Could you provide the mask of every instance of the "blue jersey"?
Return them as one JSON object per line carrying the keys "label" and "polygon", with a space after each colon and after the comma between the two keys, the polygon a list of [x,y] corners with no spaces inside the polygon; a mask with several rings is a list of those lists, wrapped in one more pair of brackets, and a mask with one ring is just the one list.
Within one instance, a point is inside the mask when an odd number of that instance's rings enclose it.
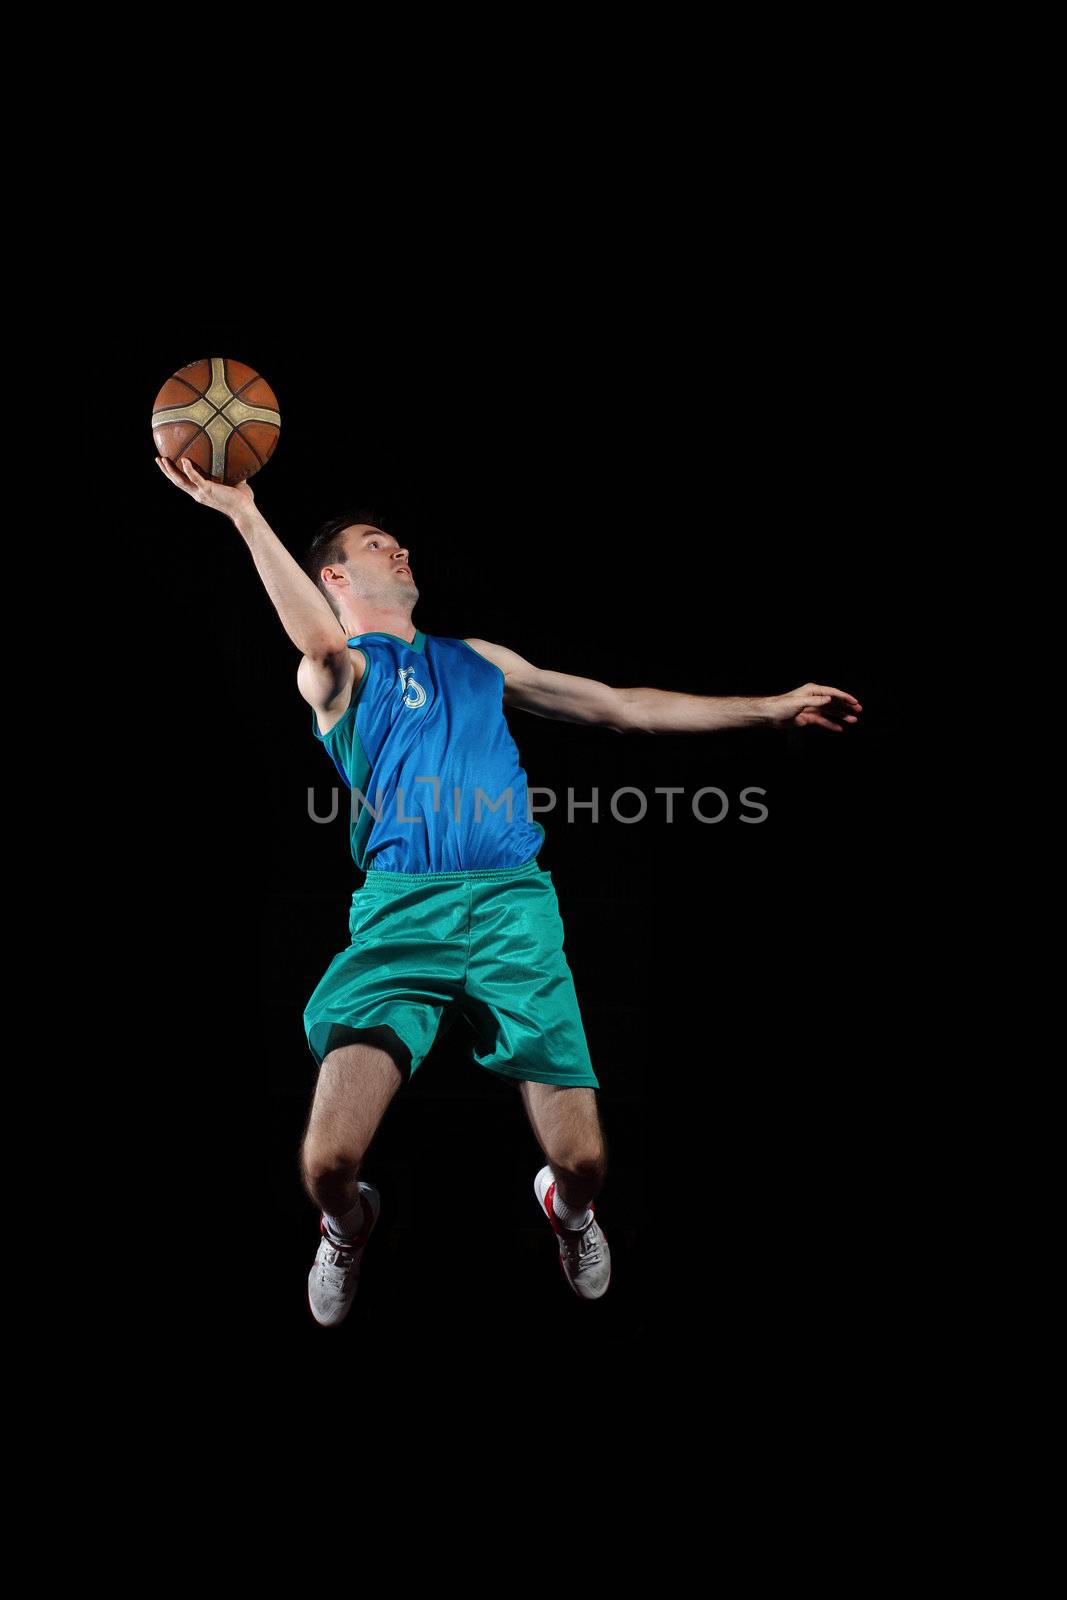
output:
{"label": "blue jersey", "polygon": [[527,780],[503,713],[504,672],[462,640],[425,635],[418,629],[411,644],[388,633],[368,632],[346,641],[363,652],[368,663],[361,683],[353,687],[352,702],[337,724],[323,736],[312,711],[313,733],[324,745],[351,794],[350,845],[357,868],[412,873],[488,870],[524,865],[538,855],[546,832],[528,816]]}

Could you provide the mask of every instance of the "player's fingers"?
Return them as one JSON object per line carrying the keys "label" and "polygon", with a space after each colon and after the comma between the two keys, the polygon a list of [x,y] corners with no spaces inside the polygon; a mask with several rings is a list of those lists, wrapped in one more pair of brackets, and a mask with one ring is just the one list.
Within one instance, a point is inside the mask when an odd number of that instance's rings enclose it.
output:
{"label": "player's fingers", "polygon": [[862,709],[859,702],[850,694],[834,687],[822,685],[814,685],[813,687],[818,693],[825,694],[848,701],[859,709]]}
{"label": "player's fingers", "polygon": [[173,464],[167,457],[156,457],[157,462],[164,474],[172,482],[187,492],[192,492],[191,487],[183,476],[175,468]]}
{"label": "player's fingers", "polygon": [[186,475],[186,485],[200,504],[208,504],[212,497],[213,487],[211,482],[189,458],[181,457],[180,463]]}
{"label": "player's fingers", "polygon": [[821,716],[815,711],[811,709],[805,709],[795,718],[795,725],[799,727],[810,726],[818,726],[838,731],[840,725]]}

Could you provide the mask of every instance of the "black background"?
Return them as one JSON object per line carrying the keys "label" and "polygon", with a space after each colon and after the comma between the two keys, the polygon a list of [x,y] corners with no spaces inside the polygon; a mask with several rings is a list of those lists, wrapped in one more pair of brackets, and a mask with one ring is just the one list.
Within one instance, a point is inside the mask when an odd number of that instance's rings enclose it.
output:
{"label": "black background", "polygon": [[[787,275],[764,256],[738,260],[727,284],[629,259],[511,288],[486,266],[450,293],[364,270],[221,314],[218,304],[147,321],[128,308],[111,373],[127,399],[107,582],[135,628],[137,671],[124,677],[117,873],[137,904],[122,957],[124,1181],[139,1216],[170,1242],[168,1281],[146,1293],[154,1318],[180,1327],[203,1352],[233,1338],[255,1350],[405,1352],[426,1363],[441,1346],[527,1357],[555,1344],[639,1358],[715,1340],[723,1361],[789,1360],[856,1347],[885,1310],[872,1256],[885,1224],[901,1092],[893,1048],[898,960],[891,931],[907,848],[901,602],[903,325],[876,300],[875,268],[853,237],[850,271],[800,256]],[[865,711],[846,731],[630,737],[508,713],[529,783],[601,798],[601,821],[547,814],[541,864],[553,871],[609,1139],[609,1174],[597,1208],[613,1249],[613,1285],[601,1303],[580,1305],[564,1284],[531,1188],[541,1158],[515,1091],[470,1062],[462,1024],[443,1039],[391,1106],[364,1168],[384,1197],[355,1312],[337,1333],[313,1325],[304,1293],[319,1220],[299,1181],[295,1157],[315,1080],[300,1017],[308,995],[347,935],[347,906],[360,878],[349,855],[346,816],[320,827],[306,813],[309,786],[326,802],[337,780],[296,689],[297,659],[232,525],[167,484],[152,460],[151,401],[170,371],[214,353],[249,363],[272,383],[284,419],[276,455],[252,482],[260,510],[294,554],[328,515],[367,504],[412,552],[423,632],[491,639],[560,672],[700,694],[776,694],[813,678],[851,691]],[[648,815],[628,826],[609,815],[609,795],[626,784],[647,794]],[[726,791],[730,813],[715,826],[694,820],[690,797],[706,784]],[[743,787],[762,786],[770,816],[758,827],[741,822]],[[671,826],[656,786],[682,786]]]}

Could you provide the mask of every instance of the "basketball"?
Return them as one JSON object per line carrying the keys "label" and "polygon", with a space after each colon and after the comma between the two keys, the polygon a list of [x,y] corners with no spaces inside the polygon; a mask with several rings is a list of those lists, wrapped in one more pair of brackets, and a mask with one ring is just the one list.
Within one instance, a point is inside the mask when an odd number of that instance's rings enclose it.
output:
{"label": "basketball", "polygon": [[204,475],[227,485],[237,485],[257,473],[274,453],[280,433],[280,414],[275,394],[266,380],[248,366],[236,361],[215,357],[196,361],[176,371],[163,385],[155,399],[152,412],[152,431],[157,451],[176,464],[180,456],[187,456]]}

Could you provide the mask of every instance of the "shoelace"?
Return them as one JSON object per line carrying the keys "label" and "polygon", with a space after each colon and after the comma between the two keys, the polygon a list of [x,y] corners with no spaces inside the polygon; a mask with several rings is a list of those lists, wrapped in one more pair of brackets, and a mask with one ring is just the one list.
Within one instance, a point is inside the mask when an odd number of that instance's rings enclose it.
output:
{"label": "shoelace", "polygon": [[564,1235],[561,1239],[561,1248],[576,1273],[601,1261],[600,1234],[595,1218],[577,1238]]}
{"label": "shoelace", "polygon": [[357,1262],[354,1253],[342,1249],[332,1244],[327,1240],[320,1263],[320,1281],[324,1283],[331,1281],[336,1288],[345,1288],[347,1279]]}

